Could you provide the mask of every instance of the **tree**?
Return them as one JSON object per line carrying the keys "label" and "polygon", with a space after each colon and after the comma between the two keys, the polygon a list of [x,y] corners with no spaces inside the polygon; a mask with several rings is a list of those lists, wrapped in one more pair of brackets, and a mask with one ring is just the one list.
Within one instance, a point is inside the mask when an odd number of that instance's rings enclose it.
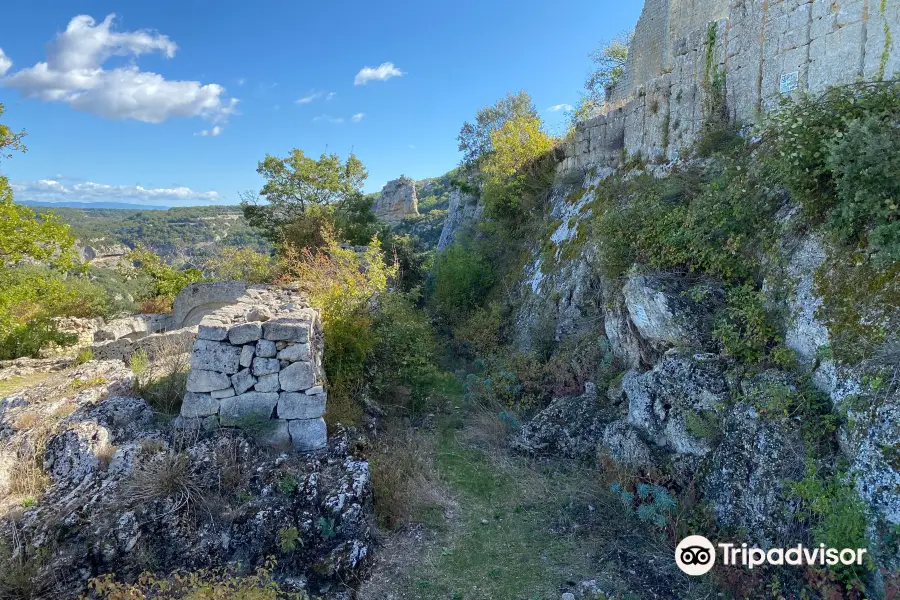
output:
{"label": "tree", "polygon": [[599,106],[606,98],[606,89],[617,84],[625,74],[625,67],[628,56],[630,42],[634,34],[634,30],[620,34],[608,42],[603,42],[599,48],[590,53],[589,57],[595,66],[593,71],[585,82],[585,88],[588,93],[588,99]]}
{"label": "tree", "polygon": [[492,133],[500,128],[509,121],[519,118],[539,118],[529,93],[523,90],[514,95],[510,93],[492,106],[482,108],[477,112],[475,123],[465,122],[458,136],[459,150],[464,153],[463,164],[473,165],[493,150]]}
{"label": "tree", "polygon": [[548,155],[553,147],[553,141],[543,130],[539,117],[521,116],[508,121],[490,135],[493,150],[483,161],[482,170],[486,177],[483,192],[483,198],[486,214],[514,229],[524,222],[535,207],[535,201],[540,192],[550,184],[549,176],[555,163]]}
{"label": "tree", "polygon": [[264,204],[251,194],[243,194],[241,204],[245,216],[251,225],[262,230],[266,237],[276,243],[284,243],[286,230],[307,216],[318,219],[332,217],[335,212],[354,202],[361,194],[362,185],[368,174],[360,160],[352,152],[344,163],[336,154],[322,154],[318,160],[306,156],[303,151],[295,148],[287,158],[280,158],[268,155],[258,165],[257,172],[267,180],[259,193],[268,202]]}

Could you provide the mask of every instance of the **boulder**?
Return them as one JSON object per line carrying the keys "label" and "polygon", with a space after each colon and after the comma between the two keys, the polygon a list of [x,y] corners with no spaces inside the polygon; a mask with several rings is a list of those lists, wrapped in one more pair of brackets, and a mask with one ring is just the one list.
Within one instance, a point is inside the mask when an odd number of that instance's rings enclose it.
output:
{"label": "boulder", "polygon": [[285,318],[283,319],[272,320],[263,324],[263,335],[266,340],[279,341],[290,341],[308,343],[310,342],[310,336],[311,320],[295,318]]}
{"label": "boulder", "polygon": [[240,357],[239,361],[239,365],[243,368],[247,368],[251,366],[253,359],[255,355],[255,345],[246,345],[242,348]]}
{"label": "boulder", "polygon": [[274,342],[270,340],[260,340],[256,343],[255,350],[256,356],[263,358],[272,358],[276,356],[277,352],[276,347]]}
{"label": "boulder", "polygon": [[603,405],[598,398],[596,387],[593,383],[585,383],[585,393],[581,396],[558,398],[554,399],[549,406],[536,415],[530,422],[523,426],[519,434],[513,442],[513,447],[518,451],[537,456],[554,456],[577,459],[589,459],[596,455],[597,447],[605,427],[614,417]]}
{"label": "boulder", "polygon": [[327,437],[327,428],[323,418],[313,419],[288,421],[291,439],[294,449],[299,452],[308,452],[318,450],[322,448],[326,445]]}
{"label": "boulder", "polygon": [[254,386],[255,391],[262,392],[278,392],[280,388],[278,373],[271,373],[259,377],[256,384]]}
{"label": "boulder", "polygon": [[216,414],[219,409],[219,400],[215,399],[209,394],[187,392],[183,399],[181,410],[181,416],[188,418],[204,417]]}
{"label": "boulder", "polygon": [[610,423],[604,430],[600,447],[600,454],[609,456],[618,464],[631,467],[646,467],[652,464],[651,450],[634,429],[626,422],[621,420]]}
{"label": "boulder", "polygon": [[251,374],[250,369],[246,368],[231,376],[231,380],[236,393],[239,395],[244,393],[249,390],[257,383],[257,379]]}
{"label": "boulder", "polygon": [[280,369],[280,362],[274,358],[260,358],[258,357],[253,359],[251,369],[252,374],[257,377],[272,374],[277,374]]}

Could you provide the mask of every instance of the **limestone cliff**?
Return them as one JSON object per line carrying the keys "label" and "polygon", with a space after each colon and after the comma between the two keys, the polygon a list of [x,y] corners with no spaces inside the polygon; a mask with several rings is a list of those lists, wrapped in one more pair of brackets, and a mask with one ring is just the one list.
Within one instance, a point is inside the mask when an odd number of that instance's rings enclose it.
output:
{"label": "limestone cliff", "polygon": [[409,217],[418,216],[418,198],[415,181],[404,175],[398,179],[388,182],[384,187],[379,197],[374,204],[373,210],[377,217],[393,225]]}

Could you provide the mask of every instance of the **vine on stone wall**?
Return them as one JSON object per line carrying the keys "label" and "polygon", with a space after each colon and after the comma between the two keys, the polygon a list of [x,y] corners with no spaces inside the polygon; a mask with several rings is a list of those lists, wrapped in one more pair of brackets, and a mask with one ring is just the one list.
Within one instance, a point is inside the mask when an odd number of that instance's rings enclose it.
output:
{"label": "vine on stone wall", "polygon": [[723,124],[727,121],[726,106],[726,72],[717,68],[716,55],[715,51],[718,34],[718,22],[711,22],[708,27],[705,46],[706,52],[705,67],[702,85],[705,92],[705,105],[704,110],[708,124]]}
{"label": "vine on stone wall", "polygon": [[890,55],[890,51],[892,44],[892,34],[886,13],[887,7],[887,0],[881,0],[880,7],[880,13],[884,21],[884,30],[885,38],[884,45],[880,61],[879,71],[876,77],[877,80],[883,80],[886,72],[887,65]]}

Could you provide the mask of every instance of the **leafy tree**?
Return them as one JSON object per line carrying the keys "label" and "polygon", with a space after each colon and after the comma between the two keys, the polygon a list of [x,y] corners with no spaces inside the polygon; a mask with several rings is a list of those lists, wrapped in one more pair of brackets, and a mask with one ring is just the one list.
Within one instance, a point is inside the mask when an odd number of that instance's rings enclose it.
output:
{"label": "leafy tree", "polygon": [[594,64],[594,69],[585,82],[585,88],[588,94],[589,101],[598,104],[602,103],[605,99],[607,88],[616,85],[625,74],[625,67],[628,56],[630,42],[634,34],[633,30],[621,34],[609,41],[602,43],[601,47],[590,53],[589,57]]}
{"label": "leafy tree", "polygon": [[158,255],[142,246],[138,246],[123,257],[134,266],[138,273],[149,277],[152,282],[151,297],[164,298],[171,302],[183,288],[192,283],[198,282],[204,279],[202,272],[195,268],[190,268],[180,271],[168,264]]}
{"label": "leafy tree", "polygon": [[[79,316],[92,316],[92,300],[62,279],[61,273],[73,268],[78,261],[74,248],[75,238],[70,234],[68,226],[49,213],[39,215],[29,208],[14,203],[12,190],[6,177],[0,175],[0,358],[12,358],[25,355],[37,355],[46,343],[73,344],[78,337],[59,333],[50,318],[62,314],[68,314],[67,309],[79,307]],[[22,141],[25,132],[13,133],[8,126],[0,124],[0,159],[9,158],[12,151],[25,151]],[[0,116],[4,108],[0,104]]]}
{"label": "leafy tree", "polygon": [[203,266],[205,272],[215,281],[241,281],[253,284],[267,283],[271,281],[274,271],[274,266],[270,254],[261,252],[249,247],[241,248],[230,247],[222,249],[215,258],[207,260]]}
{"label": "leafy tree", "polygon": [[[318,160],[306,156],[303,151],[295,148],[287,158],[281,158],[268,155],[258,165],[257,172],[267,180],[259,193],[268,203],[261,204],[259,198],[249,194],[243,194],[241,205],[245,216],[251,225],[262,230],[267,238],[276,243],[284,243],[288,234],[293,228],[294,242],[302,241],[304,246],[323,241],[315,236],[297,236],[297,231],[306,232],[317,229],[317,224],[325,220],[334,220],[335,211],[346,212],[349,223],[354,221],[364,203],[360,200],[362,184],[369,175],[360,160],[352,153],[344,162],[335,154],[322,154]],[[312,222],[312,226],[300,222],[305,219]]]}
{"label": "leafy tree", "polygon": [[545,189],[549,182],[547,175],[551,172],[552,161],[543,160],[553,147],[553,140],[541,130],[541,120],[535,116],[524,116],[509,120],[491,134],[492,151],[483,161],[482,171],[486,178],[483,193],[486,214],[514,226],[525,220],[535,206],[535,201],[541,190]]}
{"label": "leafy tree", "polygon": [[465,122],[458,136],[459,148],[464,154],[463,163],[473,165],[493,150],[492,133],[501,128],[507,122],[521,117],[530,118],[537,118],[538,114],[529,94],[524,90],[514,94],[508,94],[492,106],[481,108],[476,115],[475,123]]}

